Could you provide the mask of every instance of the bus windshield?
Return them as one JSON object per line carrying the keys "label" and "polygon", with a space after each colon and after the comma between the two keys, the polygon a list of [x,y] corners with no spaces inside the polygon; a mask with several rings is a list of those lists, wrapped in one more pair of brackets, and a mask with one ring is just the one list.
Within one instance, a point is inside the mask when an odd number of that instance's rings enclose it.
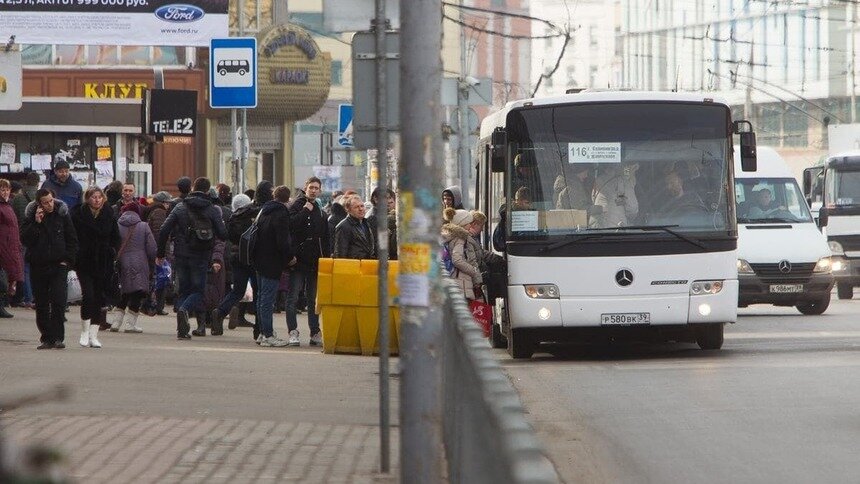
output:
{"label": "bus windshield", "polygon": [[734,230],[734,205],[728,203],[728,185],[731,150],[729,110],[726,106],[693,103],[637,102],[576,104],[529,108],[511,111],[506,122],[511,148],[507,193],[511,194],[509,233],[512,239],[544,239],[581,233],[617,232],[625,227],[671,227],[674,232],[693,232],[699,235]]}

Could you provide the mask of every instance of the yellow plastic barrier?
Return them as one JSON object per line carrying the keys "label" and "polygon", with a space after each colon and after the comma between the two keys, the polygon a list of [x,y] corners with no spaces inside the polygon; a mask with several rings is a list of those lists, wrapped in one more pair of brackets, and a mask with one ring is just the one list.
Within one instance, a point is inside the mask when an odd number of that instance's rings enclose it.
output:
{"label": "yellow plastic barrier", "polygon": [[[326,354],[342,353],[361,354],[367,356],[378,354],[379,350],[378,291],[378,260],[328,259],[320,259],[319,266],[316,311],[321,317],[321,327],[323,335],[323,349]],[[397,354],[399,350],[399,339],[400,319],[399,308],[392,305],[388,307],[390,328],[389,348],[390,354]],[[399,261],[390,261],[388,279],[390,301],[399,294],[397,279],[399,268]]]}

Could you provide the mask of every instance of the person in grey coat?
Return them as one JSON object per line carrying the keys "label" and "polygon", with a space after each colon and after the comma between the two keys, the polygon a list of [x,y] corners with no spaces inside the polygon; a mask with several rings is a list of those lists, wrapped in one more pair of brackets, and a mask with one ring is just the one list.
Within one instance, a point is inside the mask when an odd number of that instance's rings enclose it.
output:
{"label": "person in grey coat", "polygon": [[143,332],[138,323],[139,312],[142,302],[148,297],[152,272],[155,264],[156,250],[157,249],[155,239],[148,225],[140,219],[141,208],[135,201],[122,206],[120,217],[118,221],[120,236],[122,243],[118,257],[120,272],[121,298],[120,302],[114,310],[111,331],[115,332],[127,326],[125,332],[138,333]]}

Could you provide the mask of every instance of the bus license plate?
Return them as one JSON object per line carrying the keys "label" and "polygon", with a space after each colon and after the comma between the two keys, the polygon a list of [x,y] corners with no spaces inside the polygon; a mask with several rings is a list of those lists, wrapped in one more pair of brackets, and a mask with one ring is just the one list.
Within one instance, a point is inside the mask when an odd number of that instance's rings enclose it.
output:
{"label": "bus license plate", "polygon": [[770,285],[770,293],[803,293],[803,284],[780,284],[778,285]]}
{"label": "bus license plate", "polygon": [[601,315],[601,325],[635,325],[650,324],[650,313],[606,313]]}

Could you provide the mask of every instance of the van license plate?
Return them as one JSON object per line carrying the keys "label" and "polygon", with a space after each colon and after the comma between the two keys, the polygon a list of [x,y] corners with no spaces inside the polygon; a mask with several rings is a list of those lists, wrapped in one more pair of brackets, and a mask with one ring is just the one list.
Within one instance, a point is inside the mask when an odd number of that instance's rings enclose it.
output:
{"label": "van license plate", "polygon": [[650,313],[605,313],[601,315],[601,325],[635,325],[650,324]]}
{"label": "van license plate", "polygon": [[803,284],[780,284],[778,285],[770,285],[770,293],[802,293],[804,289]]}

